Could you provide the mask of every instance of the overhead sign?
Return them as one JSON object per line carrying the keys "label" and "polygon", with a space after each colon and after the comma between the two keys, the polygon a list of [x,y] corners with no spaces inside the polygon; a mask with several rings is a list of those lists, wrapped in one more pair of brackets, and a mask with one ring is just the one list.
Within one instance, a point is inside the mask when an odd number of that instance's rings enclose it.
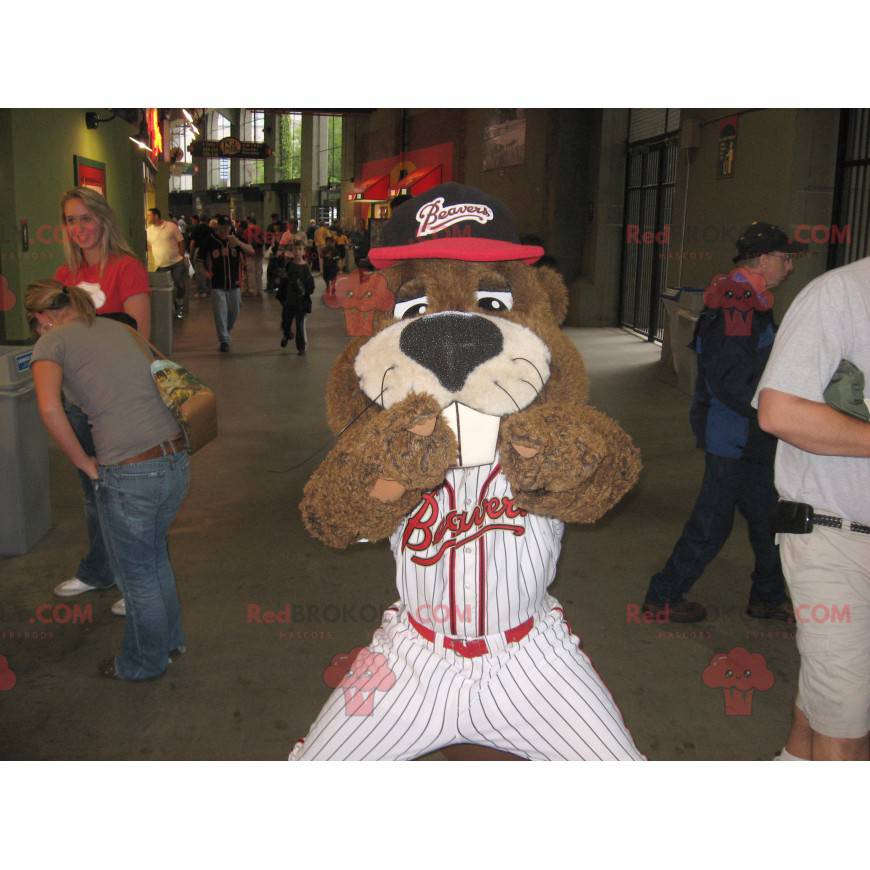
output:
{"label": "overhead sign", "polygon": [[220,140],[205,140],[197,139],[188,146],[188,151],[193,157],[243,159],[261,159],[273,156],[272,148],[263,143],[242,141],[234,137],[226,137]]}

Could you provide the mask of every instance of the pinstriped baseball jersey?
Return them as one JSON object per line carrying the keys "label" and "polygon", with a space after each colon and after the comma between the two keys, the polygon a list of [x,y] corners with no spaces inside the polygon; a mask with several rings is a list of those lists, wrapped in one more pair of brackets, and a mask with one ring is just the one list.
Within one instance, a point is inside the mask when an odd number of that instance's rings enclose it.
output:
{"label": "pinstriped baseball jersey", "polygon": [[554,578],[564,526],[562,521],[530,514],[516,506],[511,489],[496,460],[494,464],[448,470],[444,483],[424,496],[419,504],[404,520],[390,540],[397,564],[397,587],[402,600],[412,618],[440,634],[463,638],[473,638],[505,631],[526,621],[545,607],[546,590]]}

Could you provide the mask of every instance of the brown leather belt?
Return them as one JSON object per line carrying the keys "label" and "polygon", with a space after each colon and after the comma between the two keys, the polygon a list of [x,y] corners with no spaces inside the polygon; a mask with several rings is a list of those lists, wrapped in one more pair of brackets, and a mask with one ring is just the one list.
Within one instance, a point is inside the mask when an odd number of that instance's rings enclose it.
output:
{"label": "brown leather belt", "polygon": [[118,465],[127,465],[152,459],[184,451],[184,437],[178,436],[170,441],[163,442],[137,455],[125,459],[118,463]]}

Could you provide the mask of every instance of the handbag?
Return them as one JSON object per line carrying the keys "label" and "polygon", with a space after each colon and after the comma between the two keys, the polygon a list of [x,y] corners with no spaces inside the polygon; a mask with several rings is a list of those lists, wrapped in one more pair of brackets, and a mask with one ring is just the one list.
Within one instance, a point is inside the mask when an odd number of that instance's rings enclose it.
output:
{"label": "handbag", "polygon": [[197,377],[181,365],[167,358],[152,344],[137,332],[131,329],[139,343],[147,348],[153,360],[150,365],[150,372],[162,400],[175,417],[183,433],[188,453],[193,454],[217,437],[218,428],[216,396],[212,390]]}

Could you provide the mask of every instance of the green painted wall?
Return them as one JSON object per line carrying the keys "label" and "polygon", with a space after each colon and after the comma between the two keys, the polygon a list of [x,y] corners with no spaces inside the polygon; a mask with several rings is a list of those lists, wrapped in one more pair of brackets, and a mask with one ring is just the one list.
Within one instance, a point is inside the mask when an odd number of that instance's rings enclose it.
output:
{"label": "green painted wall", "polygon": [[[62,246],[54,229],[60,227],[59,199],[74,184],[73,155],[106,163],[107,196],[133,249],[144,258],[145,252],[144,190],[141,153],[128,140],[134,128],[118,118],[93,130],[86,129],[85,108],[77,109],[0,109],[0,270],[18,301],[11,310],[0,312],[0,341],[24,341],[30,336],[23,314],[23,295],[29,282],[39,278],[50,277],[63,260]],[[27,218],[30,232],[30,250],[21,251],[19,222]],[[106,109],[95,110],[105,117]]]}

